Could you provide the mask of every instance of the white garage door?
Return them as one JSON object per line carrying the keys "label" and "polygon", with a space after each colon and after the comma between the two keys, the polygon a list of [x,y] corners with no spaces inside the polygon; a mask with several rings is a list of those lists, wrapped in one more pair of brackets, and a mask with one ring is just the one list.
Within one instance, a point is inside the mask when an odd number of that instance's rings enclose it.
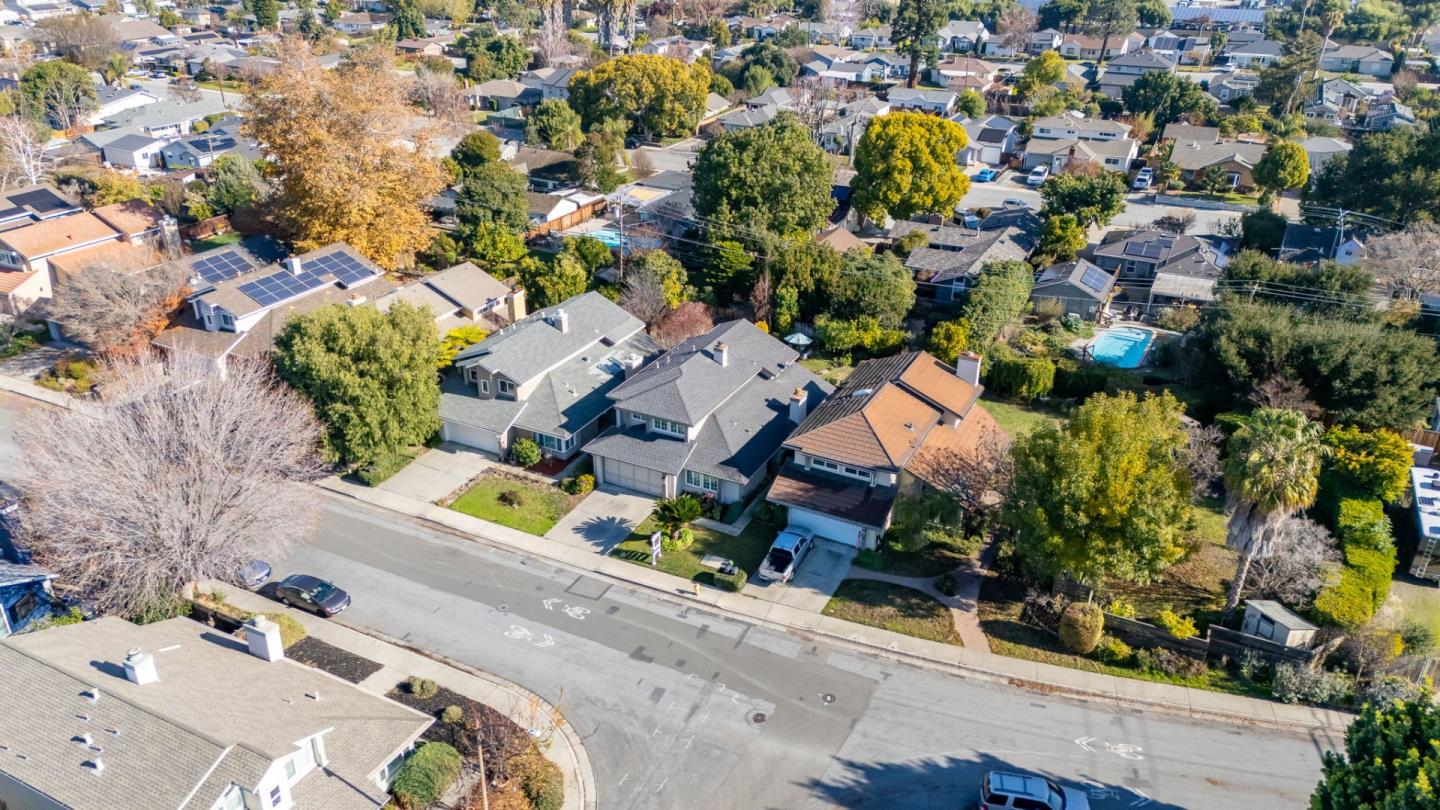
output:
{"label": "white garage door", "polygon": [[442,431],[444,438],[448,441],[454,442],[498,455],[500,454],[499,440],[495,432],[468,425],[452,422],[444,422]]}
{"label": "white garage door", "polygon": [[604,479],[606,483],[645,494],[660,497],[664,497],[664,475],[659,471],[611,459],[603,459],[604,469]]}
{"label": "white garage door", "polygon": [[838,542],[851,547],[859,547],[862,529],[859,525],[840,520],[833,517],[808,510],[791,506],[787,508],[788,524],[808,529],[818,537]]}

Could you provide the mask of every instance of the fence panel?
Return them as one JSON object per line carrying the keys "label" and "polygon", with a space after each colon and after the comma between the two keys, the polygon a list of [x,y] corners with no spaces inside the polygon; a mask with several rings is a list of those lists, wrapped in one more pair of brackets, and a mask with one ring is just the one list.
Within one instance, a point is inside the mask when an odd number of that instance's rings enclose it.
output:
{"label": "fence panel", "polygon": [[1213,624],[1208,631],[1209,657],[1224,656],[1236,661],[1247,651],[1261,656],[1273,664],[1290,663],[1308,666],[1314,657],[1313,650],[1290,647]]}

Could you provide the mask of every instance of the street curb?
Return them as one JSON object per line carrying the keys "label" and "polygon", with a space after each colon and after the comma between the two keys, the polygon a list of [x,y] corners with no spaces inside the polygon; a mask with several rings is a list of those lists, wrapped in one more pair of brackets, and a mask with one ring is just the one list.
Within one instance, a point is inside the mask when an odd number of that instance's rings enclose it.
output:
{"label": "street curb", "polygon": [[[1256,702],[1267,711],[1259,714],[1244,714],[1194,707],[1189,699],[1189,687],[1167,685],[1183,692],[1171,700],[1152,700],[1114,692],[1080,688],[1022,677],[977,665],[941,660],[917,652],[897,650],[862,638],[852,638],[814,627],[807,627],[731,610],[714,603],[691,597],[688,593],[618,576],[601,570],[581,568],[571,561],[550,555],[544,548],[519,548],[480,534],[469,533],[430,518],[390,508],[361,497],[352,490],[328,486],[322,481],[315,486],[327,493],[344,497],[386,512],[420,522],[445,534],[499,550],[536,557],[567,569],[645,591],[678,606],[709,611],[726,617],[796,634],[802,637],[819,637],[837,645],[868,654],[937,671],[959,674],[998,684],[1014,686],[1034,692],[1086,700],[1097,699],[1121,706],[1131,706],[1194,719],[1296,731],[1323,731],[1343,734],[1353,716],[1345,713],[1345,721],[1283,719],[1276,714],[1276,705],[1256,699],[1217,694]],[[1340,712],[1329,713],[1341,717]]]}
{"label": "street curb", "polygon": [[574,770],[580,789],[581,806],[587,810],[593,810],[597,807],[598,795],[593,768],[583,742],[565,715],[541,696],[516,683],[434,652],[416,647],[368,628],[333,618],[329,621],[340,624],[354,631],[437,662],[515,693],[527,701],[535,701],[549,716],[561,718],[554,726],[565,738],[566,746],[573,754]]}

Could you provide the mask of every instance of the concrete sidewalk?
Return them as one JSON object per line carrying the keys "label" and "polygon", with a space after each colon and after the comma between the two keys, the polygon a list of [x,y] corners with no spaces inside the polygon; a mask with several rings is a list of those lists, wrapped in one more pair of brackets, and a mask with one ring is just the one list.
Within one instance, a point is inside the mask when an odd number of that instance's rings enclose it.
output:
{"label": "concrete sidewalk", "polygon": [[513,530],[431,504],[332,478],[319,483],[322,488],[398,513],[421,519],[466,536],[504,546],[662,594],[679,603],[694,603],[780,629],[821,636],[872,653],[1045,692],[1085,696],[1200,718],[1298,728],[1318,728],[1343,731],[1354,717],[1344,713],[1088,672],[994,654],[985,649],[957,647],[859,625],[784,604],[705,587],[696,596],[691,582],[656,570],[605,556],[597,550],[583,549]]}
{"label": "concrete sidewalk", "polygon": [[308,613],[288,608],[254,593],[216,582],[201,583],[201,590],[222,590],[228,603],[247,611],[288,614],[304,625],[309,635],[327,643],[380,664],[382,668],[358,685],[363,689],[382,696],[410,675],[425,678],[503,713],[522,728],[528,729],[540,739],[543,754],[556,764],[564,775],[565,795],[564,810],[593,810],[596,806],[595,778],[588,755],[575,731],[553,707],[538,696],[517,685],[463,665],[413,651],[401,645],[368,632],[361,632],[343,624],[343,617],[327,620]]}

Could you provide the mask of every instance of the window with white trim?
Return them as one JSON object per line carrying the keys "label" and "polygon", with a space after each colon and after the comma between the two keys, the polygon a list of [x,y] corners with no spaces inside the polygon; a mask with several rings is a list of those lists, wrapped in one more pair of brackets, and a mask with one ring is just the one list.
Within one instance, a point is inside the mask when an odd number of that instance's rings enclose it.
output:
{"label": "window with white trim", "polygon": [[285,760],[285,774],[287,780],[294,780],[297,774],[297,765],[294,758],[292,757]]}
{"label": "window with white trim", "polygon": [[536,437],[541,447],[552,452],[561,453],[567,453],[574,447],[575,441],[574,437],[559,438],[544,434],[536,434]]}
{"label": "window with white trim", "polygon": [[842,464],[822,458],[812,457],[810,462],[811,468],[816,468],[869,482],[873,480],[873,475],[870,470],[849,465]]}
{"label": "window with white trim", "polygon": [[244,794],[242,788],[233,784],[223,797],[219,810],[244,810]]}
{"label": "window with white trim", "polygon": [[481,378],[479,381],[479,390],[481,394],[486,394],[490,393],[490,387],[489,380],[485,378]]}
{"label": "window with white trim", "polygon": [[686,428],[683,424],[673,421],[657,417],[652,417],[652,429],[658,432],[682,437],[686,435]]}
{"label": "window with white trim", "polygon": [[690,487],[703,490],[709,492],[718,492],[719,486],[719,479],[713,476],[698,473],[687,468],[684,472],[685,476],[685,484]]}
{"label": "window with white trim", "polygon": [[498,378],[495,380],[498,393],[504,395],[514,395],[517,387],[511,382],[504,379]]}

